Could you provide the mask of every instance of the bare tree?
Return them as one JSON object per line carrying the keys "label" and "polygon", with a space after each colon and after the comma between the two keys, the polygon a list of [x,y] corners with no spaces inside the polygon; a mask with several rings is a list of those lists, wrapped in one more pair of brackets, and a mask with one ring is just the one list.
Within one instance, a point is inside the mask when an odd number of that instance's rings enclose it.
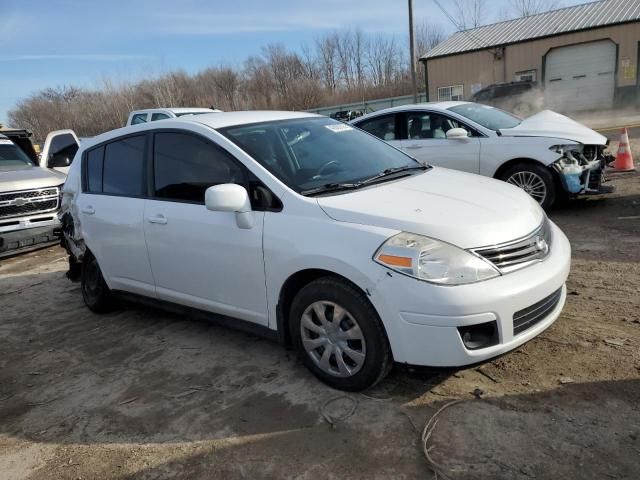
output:
{"label": "bare tree", "polygon": [[478,27],[486,23],[487,17],[487,0],[453,0],[454,17],[456,21],[458,29],[461,30]]}
{"label": "bare tree", "polygon": [[541,13],[562,7],[563,6],[561,1],[553,0],[509,0],[509,4],[499,12],[498,17],[501,20],[507,20],[521,17],[525,17]]}

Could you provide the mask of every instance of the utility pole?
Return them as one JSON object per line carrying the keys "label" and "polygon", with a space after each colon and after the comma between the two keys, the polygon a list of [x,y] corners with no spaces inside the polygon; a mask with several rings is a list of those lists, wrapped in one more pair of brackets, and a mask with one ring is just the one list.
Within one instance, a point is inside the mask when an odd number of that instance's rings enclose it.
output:
{"label": "utility pole", "polygon": [[410,64],[412,84],[412,88],[414,103],[418,103],[417,91],[416,76],[415,53],[414,25],[413,22],[413,0],[408,0],[409,29],[410,53]]}

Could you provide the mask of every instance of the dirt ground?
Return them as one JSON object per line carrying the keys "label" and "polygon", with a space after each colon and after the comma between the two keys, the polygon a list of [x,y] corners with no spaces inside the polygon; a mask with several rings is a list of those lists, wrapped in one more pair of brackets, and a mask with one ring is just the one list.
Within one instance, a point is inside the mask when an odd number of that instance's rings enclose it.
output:
{"label": "dirt ground", "polygon": [[[412,369],[398,366],[385,381],[363,394],[346,394],[330,389],[313,378],[297,361],[294,354],[275,343],[214,325],[131,304],[105,317],[92,314],[83,306],[78,285],[65,280],[65,253],[58,247],[0,261],[0,479],[32,479],[297,478],[429,479],[435,477],[424,456],[420,437],[424,424],[441,407],[456,399],[462,400],[441,412],[429,439],[430,455],[447,479],[640,479],[640,174],[618,174],[611,181],[619,188],[613,196],[572,201],[550,214],[572,240],[573,258],[566,308],[557,322],[542,335],[515,351],[479,367],[460,370]],[[471,393],[482,389],[479,400]]]}

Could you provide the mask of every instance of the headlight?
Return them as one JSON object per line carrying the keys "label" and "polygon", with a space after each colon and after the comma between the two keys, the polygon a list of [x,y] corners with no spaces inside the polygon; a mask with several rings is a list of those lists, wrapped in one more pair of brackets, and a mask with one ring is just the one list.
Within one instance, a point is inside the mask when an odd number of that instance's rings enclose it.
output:
{"label": "headlight", "polygon": [[457,285],[478,282],[499,276],[500,274],[491,264],[475,255],[455,246],[425,236],[404,232],[388,239],[378,250],[373,257],[376,262],[400,273],[422,280],[433,283],[447,285]]}
{"label": "headlight", "polygon": [[583,145],[579,144],[566,144],[562,145],[554,145],[550,147],[548,149],[557,153],[562,154],[566,151],[574,151],[581,152],[583,147]]}

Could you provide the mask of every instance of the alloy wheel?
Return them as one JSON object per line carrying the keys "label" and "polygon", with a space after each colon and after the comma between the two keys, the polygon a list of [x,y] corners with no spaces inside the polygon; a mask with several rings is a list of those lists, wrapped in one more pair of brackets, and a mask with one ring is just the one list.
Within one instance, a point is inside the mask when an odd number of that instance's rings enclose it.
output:
{"label": "alloy wheel", "polygon": [[547,195],[547,188],[545,182],[539,175],[534,172],[528,171],[519,171],[510,176],[507,180],[507,182],[522,189],[541,205],[544,201]]}

